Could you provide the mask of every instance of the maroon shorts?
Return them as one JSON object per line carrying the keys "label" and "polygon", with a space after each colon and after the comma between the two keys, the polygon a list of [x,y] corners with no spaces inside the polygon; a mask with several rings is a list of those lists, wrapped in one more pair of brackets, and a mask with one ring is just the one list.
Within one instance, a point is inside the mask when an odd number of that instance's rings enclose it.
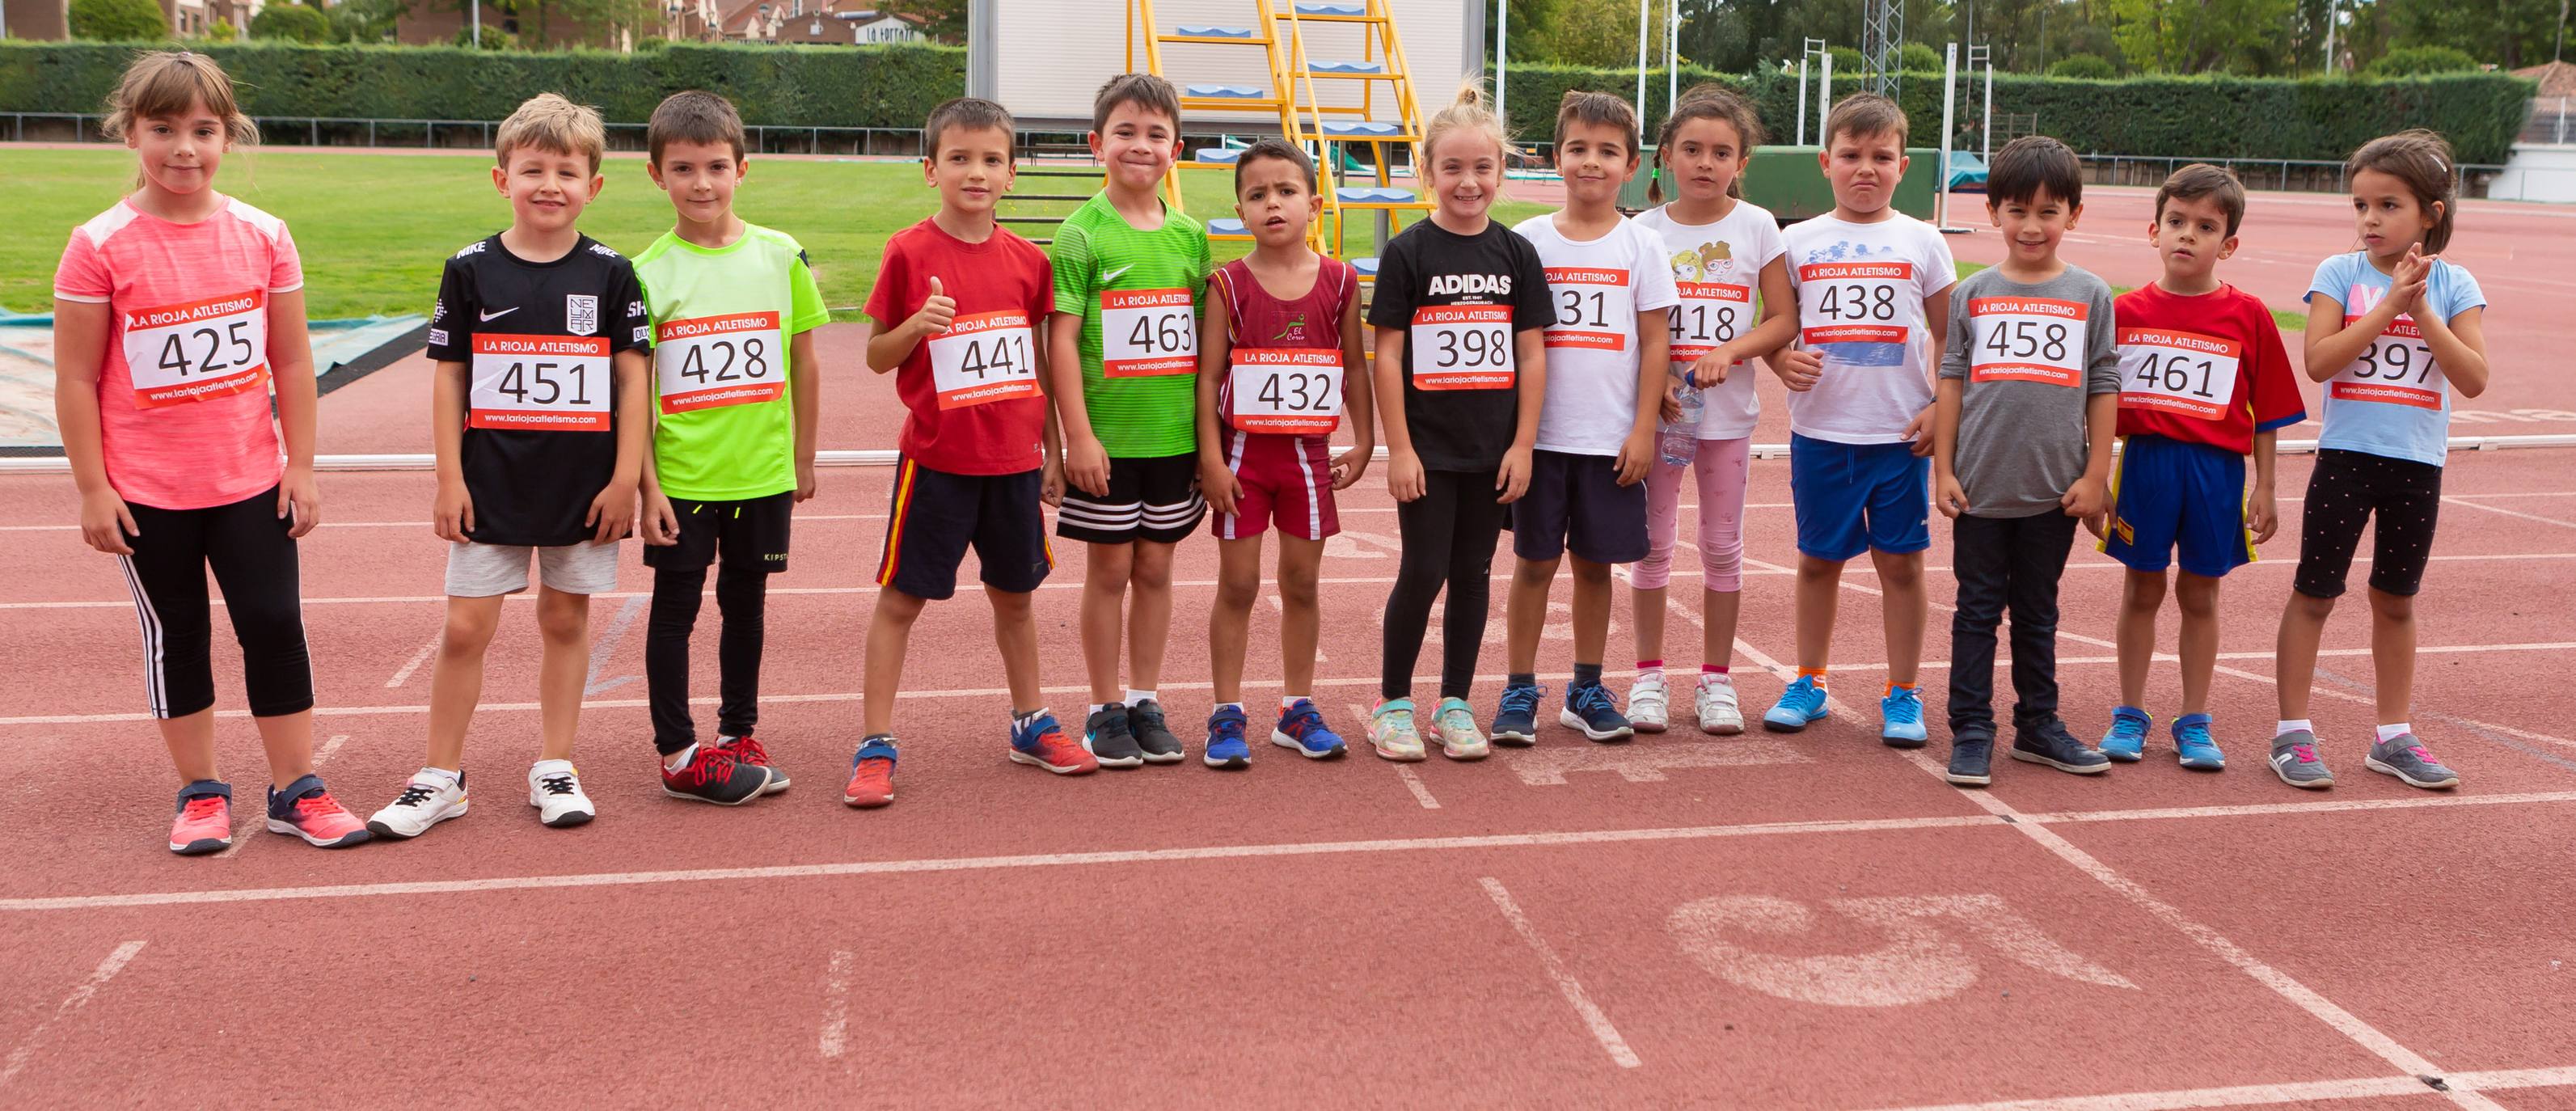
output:
{"label": "maroon shorts", "polygon": [[1212,533],[1221,540],[1257,537],[1274,523],[1283,535],[1319,541],[1340,531],[1332,491],[1330,443],[1324,438],[1225,430],[1222,445],[1227,463],[1241,491],[1234,513],[1211,516]]}

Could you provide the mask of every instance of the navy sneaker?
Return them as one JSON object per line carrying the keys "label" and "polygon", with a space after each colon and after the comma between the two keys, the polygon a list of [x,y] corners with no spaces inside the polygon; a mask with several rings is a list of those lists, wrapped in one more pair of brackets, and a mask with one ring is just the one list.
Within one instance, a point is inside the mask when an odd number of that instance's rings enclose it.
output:
{"label": "navy sneaker", "polygon": [[1990,736],[1972,733],[1955,737],[1951,754],[1944,777],[1951,784],[1982,786],[1991,784],[1991,758],[1994,739]]}
{"label": "navy sneaker", "polygon": [[1136,768],[1144,762],[1144,755],[1131,731],[1128,708],[1122,705],[1115,705],[1091,713],[1086,722],[1084,746],[1095,758],[1099,766],[1111,768]]}
{"label": "navy sneaker", "polygon": [[1326,759],[1339,757],[1347,751],[1345,741],[1326,726],[1318,708],[1308,699],[1298,699],[1292,707],[1284,708],[1271,736],[1273,744],[1293,749],[1308,759]]}
{"label": "navy sneaker", "polygon": [[1602,684],[1594,682],[1568,686],[1564,708],[1560,711],[1559,724],[1582,732],[1588,739],[1597,742],[1618,742],[1630,739],[1634,732],[1632,723],[1620,713],[1612,696]]}
{"label": "navy sneaker", "polygon": [[1546,691],[1542,685],[1508,685],[1501,699],[1500,708],[1488,732],[1490,743],[1514,747],[1526,747],[1534,744],[1536,739],[1535,713]]}
{"label": "navy sneaker", "polygon": [[1207,740],[1203,753],[1203,761],[1207,766],[1224,769],[1240,769],[1249,767],[1249,749],[1245,740],[1246,714],[1239,707],[1220,705],[1207,720]]}
{"label": "navy sneaker", "polygon": [[1175,763],[1184,759],[1185,753],[1181,742],[1167,727],[1164,714],[1158,702],[1148,698],[1129,706],[1127,712],[1129,730],[1144,762],[1153,763]]}
{"label": "navy sneaker", "polygon": [[2109,769],[2111,760],[2099,750],[2084,744],[2072,736],[2061,721],[2052,718],[2035,727],[2017,729],[2011,755],[2016,760],[2041,764],[2076,774],[2099,774]]}

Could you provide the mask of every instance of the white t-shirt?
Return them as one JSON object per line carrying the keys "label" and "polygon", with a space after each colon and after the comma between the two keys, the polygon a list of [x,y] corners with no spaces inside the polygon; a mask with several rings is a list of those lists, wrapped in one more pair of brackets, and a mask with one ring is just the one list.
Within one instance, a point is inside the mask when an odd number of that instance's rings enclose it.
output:
{"label": "white t-shirt", "polygon": [[1821,378],[1812,390],[1787,395],[1793,432],[1812,438],[1851,444],[1901,443],[1905,426],[1933,402],[1928,359],[1934,325],[1925,319],[1924,300],[1956,284],[1955,263],[1938,230],[1898,212],[1885,220],[1856,224],[1828,216],[1804,220],[1784,232],[1791,280],[1799,299],[1800,345],[1823,355]]}
{"label": "white t-shirt", "polygon": [[[1759,323],[1760,271],[1785,252],[1785,244],[1773,213],[1740,199],[1726,217],[1709,224],[1685,224],[1672,217],[1669,204],[1639,215],[1634,222],[1660,236],[1680,300],[1671,319],[1673,374],[1680,378],[1708,347],[1738,337]],[[1753,434],[1760,410],[1753,363],[1732,367],[1725,383],[1702,390],[1704,405],[1696,432],[1699,439],[1735,439]]]}
{"label": "white t-shirt", "polygon": [[1635,421],[1641,352],[1637,314],[1675,306],[1678,296],[1658,236],[1624,217],[1610,233],[1585,243],[1570,240],[1558,231],[1550,214],[1522,222],[1514,230],[1534,245],[1548,274],[1557,319],[1545,328],[1547,382],[1535,447],[1568,454],[1616,456],[1625,442]]}

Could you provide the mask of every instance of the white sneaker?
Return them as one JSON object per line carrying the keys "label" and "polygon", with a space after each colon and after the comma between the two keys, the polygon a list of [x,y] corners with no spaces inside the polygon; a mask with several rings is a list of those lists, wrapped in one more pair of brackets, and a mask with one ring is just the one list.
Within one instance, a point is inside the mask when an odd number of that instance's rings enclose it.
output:
{"label": "white sneaker", "polygon": [[463,816],[468,812],[468,797],[460,779],[452,786],[442,777],[415,774],[395,801],[376,812],[366,825],[375,836],[392,839],[409,839],[422,834],[438,822]]}
{"label": "white sneaker", "polygon": [[1695,697],[1695,706],[1701,729],[1704,733],[1720,735],[1740,734],[1744,729],[1736,691],[1728,677],[1711,673],[1704,673],[1698,685]]}
{"label": "white sneaker", "polygon": [[1632,682],[1628,697],[1625,715],[1636,732],[1662,732],[1667,728],[1669,695],[1664,675],[1659,671],[1645,671],[1639,673]]}
{"label": "white sneaker", "polygon": [[573,764],[564,760],[537,761],[529,773],[530,805],[539,809],[542,823],[546,826],[560,828],[585,824],[595,816],[595,808],[581,788]]}

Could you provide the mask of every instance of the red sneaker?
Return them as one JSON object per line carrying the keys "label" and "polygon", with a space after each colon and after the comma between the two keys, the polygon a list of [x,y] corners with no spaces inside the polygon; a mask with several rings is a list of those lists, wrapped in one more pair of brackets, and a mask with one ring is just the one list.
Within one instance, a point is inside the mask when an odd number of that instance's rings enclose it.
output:
{"label": "red sneaker", "polygon": [[220,851],[231,844],[231,829],[229,812],[230,790],[227,785],[214,781],[197,781],[184,787],[178,799],[177,814],[170,833],[169,848],[174,853],[182,855],[198,855]]}
{"label": "red sneaker", "polygon": [[308,774],[298,779],[283,791],[270,788],[267,809],[269,831],[296,836],[315,846],[327,848],[348,847],[366,842],[372,836],[365,824],[331,798],[318,775]]}
{"label": "red sneaker", "polygon": [[764,748],[754,737],[746,735],[741,737],[720,737],[717,748],[731,754],[739,763],[770,770],[770,778],[762,793],[773,794],[786,790],[790,784],[788,775],[770,763]]}
{"label": "red sneaker", "polygon": [[1096,771],[1100,765],[1094,754],[1082,745],[1067,738],[1052,715],[1043,711],[1025,727],[1014,724],[1009,755],[1012,761],[1040,767],[1058,775],[1085,774]]}
{"label": "red sneaker", "polygon": [[896,749],[891,737],[872,737],[863,743],[854,756],[852,776],[845,790],[844,802],[855,808],[876,808],[890,804],[894,797],[891,780],[897,757]]}

